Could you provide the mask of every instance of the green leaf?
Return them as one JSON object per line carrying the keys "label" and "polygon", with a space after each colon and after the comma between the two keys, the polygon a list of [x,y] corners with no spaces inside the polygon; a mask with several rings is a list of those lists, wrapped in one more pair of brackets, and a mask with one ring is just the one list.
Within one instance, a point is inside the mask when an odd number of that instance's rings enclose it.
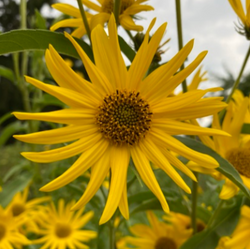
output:
{"label": "green leaf", "polygon": [[189,249],[193,248],[198,249],[215,249],[221,236],[229,236],[233,231],[238,222],[240,215],[240,208],[242,204],[242,197],[238,195],[238,197],[225,202],[216,218],[216,219],[212,226],[199,233],[198,233],[193,236],[180,247],[180,249]]}
{"label": "green leaf", "polygon": [[121,50],[126,56],[130,61],[131,62],[132,62],[136,54],[134,50],[129,46],[121,36],[118,36],[120,46]]}
{"label": "green leaf", "polygon": [[0,125],[10,118],[13,117],[12,113],[10,112],[8,113],[7,113],[0,118]]}
{"label": "green leaf", "polygon": [[216,159],[220,166],[215,169],[218,171],[229,179],[243,191],[248,198],[250,198],[250,194],[248,188],[244,185],[240,176],[237,170],[226,160],[210,148],[206,146],[200,142],[196,140],[185,137],[181,137],[175,136],[178,140],[190,148],[194,150],[211,156]]}
{"label": "green leaf", "polygon": [[250,124],[248,123],[244,123],[242,127],[241,133],[246,134],[250,134]]}
{"label": "green leaf", "polygon": [[3,66],[0,66],[0,76],[1,76],[11,81],[12,82],[14,82],[15,79],[14,72],[10,69]]}
{"label": "green leaf", "polygon": [[[128,202],[130,206],[134,206],[131,212],[131,215],[138,212],[144,211],[149,209],[162,210],[162,209],[161,205],[159,201],[151,191],[144,191],[137,193],[128,197]],[[182,198],[180,194],[176,191],[172,189],[163,188],[162,190],[164,195],[165,196],[171,211],[179,212],[185,214],[187,214],[188,209],[187,211],[186,205],[182,204]]]}
{"label": "green leaf", "polygon": [[42,16],[38,10],[36,8],[35,13],[35,18],[36,16],[35,22],[36,28],[41,29],[45,29],[45,30],[47,29],[46,25],[46,21]]}
{"label": "green leaf", "polygon": [[11,123],[4,128],[1,133],[0,140],[0,146],[5,144],[8,139],[15,133],[21,131],[26,131],[27,129],[27,123],[23,123],[19,121],[14,121],[16,122]]}
{"label": "green leaf", "polygon": [[0,192],[0,205],[4,207],[8,205],[8,204],[12,199],[14,195],[18,192],[23,190],[24,188],[28,186],[28,185],[31,181],[33,176],[30,172],[27,172],[20,174],[18,178],[17,178],[13,181],[11,181],[4,185],[3,188],[2,192]]}
{"label": "green leaf", "polygon": [[205,230],[201,232],[196,234],[183,244],[180,248],[181,249],[215,249],[218,243],[220,237],[214,232],[213,232],[210,230]]}
{"label": "green leaf", "polygon": [[[0,55],[8,53],[13,53],[18,52],[40,50],[46,50],[49,46],[50,43],[57,51],[57,52],[66,55],[71,56],[75,58],[80,58],[74,47],[68,39],[61,33],[44,30],[33,30],[15,30],[1,34],[0,35]],[[93,54],[90,46],[82,40],[75,38],[75,39],[83,49],[88,56],[93,62]]]}

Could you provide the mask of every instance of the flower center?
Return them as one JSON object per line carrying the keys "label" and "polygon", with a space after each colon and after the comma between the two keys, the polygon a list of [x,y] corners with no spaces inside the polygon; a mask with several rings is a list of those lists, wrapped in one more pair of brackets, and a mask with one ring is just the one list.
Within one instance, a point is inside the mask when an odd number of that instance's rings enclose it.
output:
{"label": "flower center", "polygon": [[[197,232],[200,232],[204,230],[205,228],[205,224],[201,221],[199,220],[196,222]],[[192,228],[191,225],[192,224],[188,224],[186,227],[186,229],[188,229]]]}
{"label": "flower center", "polygon": [[238,149],[233,149],[229,151],[226,155],[226,159],[231,163],[240,174],[249,178],[250,178],[250,149],[248,148],[236,148]]}
{"label": "flower center", "polygon": [[101,133],[108,139],[117,145],[124,144],[124,143],[132,145],[136,143],[143,137],[145,137],[145,135],[150,128],[152,114],[150,111],[149,106],[147,102],[141,98],[139,92],[125,91],[127,90],[122,91],[116,90],[116,92],[111,95],[105,96],[103,103],[99,107],[99,112],[96,118],[98,126],[99,125]]}
{"label": "flower center", "polygon": [[55,232],[57,236],[57,237],[62,238],[68,237],[71,233],[71,231],[72,231],[70,226],[67,224],[58,223],[57,225],[56,223],[56,227]]}
{"label": "flower center", "polygon": [[6,233],[6,229],[4,225],[2,224],[0,224],[0,241],[3,239]]}
{"label": "flower center", "polygon": [[156,243],[154,249],[177,249],[177,246],[175,242],[171,239],[167,237],[162,237],[160,238],[156,241]]}
{"label": "flower center", "polygon": [[[114,5],[113,5],[114,0],[104,0],[104,1],[102,5],[102,12],[111,13],[113,12]],[[129,7],[134,3],[134,0],[123,0],[121,1],[120,14],[121,14]]]}
{"label": "flower center", "polygon": [[12,208],[12,212],[13,216],[18,216],[19,215],[25,211],[25,208],[23,204],[17,203],[15,204],[14,204]]}

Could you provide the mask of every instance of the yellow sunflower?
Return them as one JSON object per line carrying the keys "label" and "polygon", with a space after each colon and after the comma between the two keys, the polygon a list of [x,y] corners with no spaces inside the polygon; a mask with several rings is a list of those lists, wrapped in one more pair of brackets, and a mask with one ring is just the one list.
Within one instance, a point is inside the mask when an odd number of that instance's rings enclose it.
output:
{"label": "yellow sunflower", "polygon": [[[129,30],[142,31],[143,27],[134,23],[133,17],[140,12],[154,10],[152,6],[141,4],[149,0],[121,0],[120,12],[119,17],[119,23],[124,29]],[[73,27],[77,28],[73,31],[72,36],[79,38],[86,34],[86,30],[83,23],[79,9],[67,4],[61,3],[52,5],[52,7],[65,14],[74,17],[74,18],[67,19],[60,21],[53,25],[50,29],[53,31],[59,28],[64,27]],[[86,13],[88,22],[91,30],[99,24],[105,24],[109,19],[114,7],[114,0],[98,0],[98,4],[96,4],[92,1],[88,0],[82,0],[82,3],[91,9],[99,13],[93,15],[87,12]]]}
{"label": "yellow sunflower", "polygon": [[[186,233],[188,237],[189,235],[190,237],[193,233],[193,231],[190,216],[185,215],[180,213],[171,212],[167,215],[163,216],[163,220],[171,224],[175,227],[176,230],[179,230]],[[205,224],[202,220],[198,219],[197,220],[196,224],[197,228],[197,232],[200,232],[204,230],[206,225]]]}
{"label": "yellow sunflower", "polygon": [[26,222],[26,217],[14,217],[10,211],[9,213],[6,209],[5,211],[0,205],[0,249],[11,249],[22,246],[23,245],[27,245],[31,243],[24,235],[19,232],[19,228]]}
{"label": "yellow sunflower", "polygon": [[113,14],[108,25],[109,37],[100,25],[95,28],[92,33],[92,43],[96,65],[91,61],[79,45],[69,34],[65,34],[75,47],[81,58],[89,76],[90,82],[77,75],[62,59],[51,45],[46,52],[46,63],[52,75],[59,86],[48,85],[27,76],[26,81],[46,92],[55,96],[70,107],[57,111],[37,113],[29,113],[15,112],[14,115],[21,120],[40,120],[66,124],[66,127],[24,135],[16,135],[15,138],[25,142],[43,144],[53,144],[73,141],[72,143],[57,149],[41,152],[23,152],[22,155],[28,159],[36,162],[47,163],[64,159],[81,154],[74,164],[60,176],[40,189],[43,191],[52,191],[60,188],[71,182],[91,168],[91,174],[89,183],[83,195],[73,209],[81,208],[93,197],[103,182],[109,171],[111,171],[111,182],[107,202],[100,223],[104,223],[110,219],[118,207],[125,218],[129,219],[129,213],[127,199],[127,172],[131,157],[137,170],[145,184],[158,198],[165,212],[169,211],[168,205],[152,170],[150,162],[160,168],[172,178],[174,182],[189,194],[190,189],[172,165],[182,171],[192,179],[196,180],[194,174],[180,161],[169,152],[172,151],[198,163],[208,169],[219,167],[217,161],[209,156],[195,151],[187,147],[172,136],[179,134],[196,135],[200,134],[211,135],[228,135],[223,131],[198,127],[180,121],[206,116],[225,108],[226,104],[222,102],[220,97],[206,98],[202,99],[203,95],[218,89],[196,90],[174,97],[168,97],[177,86],[200,64],[207,52],[203,52],[181,72],[175,74],[193,48],[193,39],[175,56],[168,63],[163,65],[146,77],[147,70],[165,31],[166,24],[162,24],[149,41],[149,32],[155,21],[151,23],[142,45],[128,70],[127,69],[120,51],[115,20]]}
{"label": "yellow sunflower", "polygon": [[241,0],[228,0],[231,6],[239,18],[241,22],[240,27],[237,26],[237,30],[240,34],[245,35],[247,39],[250,39],[250,1],[248,0],[245,1],[245,10],[247,11],[244,11],[244,9],[242,5]]}
{"label": "yellow sunflower", "polygon": [[85,249],[90,248],[82,242],[87,242],[97,236],[97,234],[95,231],[87,230],[82,230],[83,226],[93,217],[94,213],[93,211],[90,211],[84,214],[83,215],[84,208],[79,209],[78,211],[72,212],[71,209],[75,202],[71,202],[66,205],[63,199],[59,199],[58,206],[57,210],[53,202],[49,207],[48,207],[44,213],[40,215],[40,228],[37,233],[43,236],[38,239],[33,241],[34,244],[44,244],[40,249],[52,248],[57,249],[64,249],[68,248],[72,249],[81,248]]}
{"label": "yellow sunflower", "polygon": [[[204,136],[200,136],[200,138],[203,142],[205,144],[214,150],[231,163],[239,173],[242,179],[244,184],[250,189],[250,171],[248,166],[250,163],[250,135],[246,134],[241,134],[242,125],[245,123],[250,123],[250,111],[249,98],[243,96],[243,94],[237,89],[233,96],[233,100],[229,104],[226,114],[223,121],[222,125],[220,125],[217,115],[214,115],[212,127],[225,131],[231,135],[231,137],[222,137],[214,136],[213,139]],[[239,189],[235,184],[225,177],[218,172],[211,170],[209,171],[205,169],[200,167],[196,164],[191,162],[187,164],[190,169],[204,173],[211,174],[217,179],[220,180],[224,179],[225,181],[220,194],[220,199],[230,199],[238,193]]]}
{"label": "yellow sunflower", "polygon": [[127,243],[132,245],[139,249],[177,249],[189,238],[191,234],[186,232],[185,230],[180,230],[170,224],[167,224],[158,220],[154,213],[150,211],[147,212],[147,217],[149,221],[150,226],[143,224],[139,224],[133,225],[130,229],[131,233],[137,237],[126,237],[125,239]]}
{"label": "yellow sunflower", "polygon": [[223,242],[223,247],[221,248],[228,249],[249,249],[250,247],[250,242],[249,238],[250,234],[250,207],[244,205],[241,209],[241,216],[238,224],[235,229],[233,233],[230,237],[230,239],[229,240],[226,236]]}
{"label": "yellow sunflower", "polygon": [[29,187],[26,187],[23,192],[18,192],[13,198],[6,208],[7,211],[13,213],[11,214],[15,217],[20,216],[26,216],[27,220],[25,224],[26,228],[26,230],[33,230],[37,228],[36,221],[36,216],[39,215],[39,204],[49,201],[52,199],[49,197],[45,197],[35,198],[31,200],[26,200],[28,199]]}

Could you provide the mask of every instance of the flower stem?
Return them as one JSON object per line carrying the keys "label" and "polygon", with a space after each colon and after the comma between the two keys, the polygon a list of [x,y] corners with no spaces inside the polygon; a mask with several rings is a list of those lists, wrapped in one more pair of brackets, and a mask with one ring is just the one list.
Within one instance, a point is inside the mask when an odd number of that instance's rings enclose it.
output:
{"label": "flower stem", "polygon": [[114,10],[113,10],[117,26],[119,25],[119,17],[121,5],[121,0],[115,0],[114,3]]}
{"label": "flower stem", "polygon": [[[241,78],[246,65],[249,57],[250,55],[250,45],[248,49],[248,50],[242,65],[241,69],[237,78],[230,93],[225,102],[228,103],[231,99],[240,82],[240,80]],[[219,119],[221,120],[223,117],[226,111],[224,108],[219,114]]]}
{"label": "flower stem", "polygon": [[241,78],[246,65],[250,54],[250,45],[249,47],[243,63],[239,74],[234,84],[230,94],[227,98],[226,103],[230,103],[229,102],[231,99],[234,92],[237,88],[240,82],[240,80]]}
{"label": "flower stem", "polygon": [[[178,40],[178,45],[180,51],[183,47],[183,42],[182,29],[181,12],[181,5],[180,0],[177,0],[175,1],[176,5],[176,12],[177,24]],[[183,94],[185,92],[187,92],[187,87],[186,78],[182,83]],[[184,68],[184,63],[183,63],[180,68],[182,71]]]}
{"label": "flower stem", "polygon": [[115,249],[115,231],[113,219],[112,217],[109,222],[110,239],[110,249]]}
{"label": "flower stem", "polygon": [[88,23],[86,15],[84,10],[83,5],[81,1],[82,0],[77,0],[77,1],[81,15],[83,22],[84,25],[88,36],[90,41],[91,44],[91,33]]}
{"label": "flower stem", "polygon": [[197,213],[197,204],[198,190],[198,173],[194,172],[195,177],[196,175],[197,181],[197,182],[193,181],[192,184],[192,205],[191,218],[191,222],[193,230],[193,234],[195,234],[197,231],[197,217],[196,219]]}
{"label": "flower stem", "polygon": [[207,229],[211,227],[216,219],[221,210],[222,207],[224,203],[224,200],[220,200],[220,201],[216,209],[213,214],[210,218],[207,225]]}

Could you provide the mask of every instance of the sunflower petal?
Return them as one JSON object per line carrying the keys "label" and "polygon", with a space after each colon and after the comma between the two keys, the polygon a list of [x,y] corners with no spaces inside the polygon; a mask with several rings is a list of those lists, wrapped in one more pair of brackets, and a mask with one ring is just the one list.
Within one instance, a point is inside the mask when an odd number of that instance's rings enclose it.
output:
{"label": "sunflower petal", "polygon": [[113,146],[111,149],[110,159],[111,169],[111,183],[108,197],[107,202],[100,220],[99,224],[102,224],[106,222],[111,218],[118,206],[120,202],[123,193],[124,187],[124,185],[126,181],[128,164],[129,164],[129,154],[128,149],[126,146],[118,147]]}
{"label": "sunflower petal", "polygon": [[31,143],[36,144],[55,144],[67,142],[72,141],[78,139],[87,135],[91,135],[97,132],[99,130],[93,125],[81,125],[77,126],[73,125],[69,125],[64,127],[50,130],[36,132],[34,133],[22,135],[14,135],[13,137],[23,142]]}
{"label": "sunflower petal", "polygon": [[102,140],[94,145],[92,148],[84,152],[76,161],[72,166],[61,175],[40,189],[42,191],[48,192],[60,188],[73,181],[87,170],[99,160],[106,151],[108,146],[108,142],[104,140]]}
{"label": "sunflower petal", "polygon": [[84,193],[77,203],[72,207],[72,211],[80,208],[86,205],[89,201],[95,194],[100,187],[104,180],[107,175],[110,168],[109,164],[110,162],[110,154],[109,150],[107,150],[95,165],[91,167],[91,171],[90,180]]}
{"label": "sunflower petal", "polygon": [[138,146],[134,146],[131,150],[131,155],[134,163],[138,172],[146,186],[151,190],[161,203],[163,209],[167,214],[169,211],[169,207],[164,196],[151,167],[148,160],[144,154]]}
{"label": "sunflower petal", "polygon": [[157,166],[161,168],[165,173],[169,175],[172,180],[186,192],[188,193],[192,193],[190,189],[184,181],[176,171],[170,164],[167,159],[162,153],[157,146],[153,143],[152,139],[148,138],[149,137],[148,135],[147,139],[144,139],[143,143],[140,143],[140,147],[141,149],[149,160]]}
{"label": "sunflower petal", "polygon": [[63,147],[46,151],[40,152],[25,152],[21,153],[24,157],[32,161],[36,162],[45,163],[57,161],[72,157],[81,153],[87,150],[92,147],[98,142],[102,139],[102,135],[98,133],[82,138],[77,141]]}

